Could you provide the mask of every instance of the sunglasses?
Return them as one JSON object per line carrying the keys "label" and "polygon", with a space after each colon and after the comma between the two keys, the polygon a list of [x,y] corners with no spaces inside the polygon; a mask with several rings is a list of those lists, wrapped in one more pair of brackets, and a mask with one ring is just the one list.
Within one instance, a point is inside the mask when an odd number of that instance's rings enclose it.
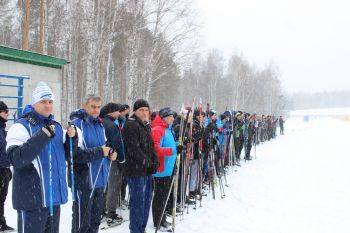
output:
{"label": "sunglasses", "polygon": [[3,112],[7,114],[9,111],[10,110],[1,110],[0,113]]}

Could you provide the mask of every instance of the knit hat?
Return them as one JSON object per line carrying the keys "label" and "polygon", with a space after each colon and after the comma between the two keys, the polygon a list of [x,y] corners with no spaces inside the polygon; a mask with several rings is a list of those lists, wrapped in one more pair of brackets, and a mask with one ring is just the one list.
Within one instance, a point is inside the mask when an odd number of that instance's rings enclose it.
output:
{"label": "knit hat", "polygon": [[54,101],[54,95],[51,89],[47,84],[43,82],[39,82],[33,92],[32,97],[32,105],[33,105],[41,101],[42,100],[50,100]]}
{"label": "knit hat", "polygon": [[[196,108],[193,113],[194,117],[196,117],[200,116],[200,109],[198,108]],[[202,116],[205,116],[205,114],[202,110]]]}
{"label": "knit hat", "polygon": [[2,101],[0,101],[0,111],[4,111],[8,110],[8,106]]}
{"label": "knit hat", "polygon": [[159,116],[162,118],[164,118],[168,116],[173,116],[174,114],[174,112],[169,108],[171,107],[164,107],[166,108],[162,108],[159,112]]}
{"label": "knit hat", "polygon": [[115,111],[120,111],[120,110],[122,106],[121,104],[114,103],[110,102],[112,103],[109,103],[102,107],[101,112],[100,110],[100,115],[103,117],[110,113],[117,112]]}
{"label": "knit hat", "polygon": [[226,115],[225,114],[221,114],[220,116],[220,120],[223,121],[225,118],[226,120]]}
{"label": "knit hat", "polygon": [[130,109],[130,106],[126,104],[122,104],[121,107],[120,112],[122,112],[128,109]]}
{"label": "knit hat", "polygon": [[139,99],[137,100],[136,100],[134,104],[133,109],[134,112],[140,108],[145,107],[149,108],[149,105],[147,101],[143,99]]}
{"label": "knit hat", "polygon": [[217,112],[213,109],[209,111],[209,116],[217,115]]}

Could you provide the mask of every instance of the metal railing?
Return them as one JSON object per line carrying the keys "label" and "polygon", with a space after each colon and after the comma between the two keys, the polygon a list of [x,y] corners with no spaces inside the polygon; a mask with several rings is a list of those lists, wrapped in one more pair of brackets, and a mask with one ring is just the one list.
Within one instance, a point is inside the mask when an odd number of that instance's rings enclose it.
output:
{"label": "metal railing", "polygon": [[23,109],[23,96],[24,84],[24,80],[29,80],[29,76],[24,76],[26,75],[20,76],[8,75],[0,74],[0,80],[5,79],[17,79],[17,85],[11,84],[5,84],[1,82],[0,83],[0,87],[15,88],[17,88],[17,96],[15,95],[0,95],[0,99],[17,99],[17,107],[9,107],[9,110],[16,110],[14,114],[13,113],[13,118],[9,119],[10,120],[15,120],[21,117]]}

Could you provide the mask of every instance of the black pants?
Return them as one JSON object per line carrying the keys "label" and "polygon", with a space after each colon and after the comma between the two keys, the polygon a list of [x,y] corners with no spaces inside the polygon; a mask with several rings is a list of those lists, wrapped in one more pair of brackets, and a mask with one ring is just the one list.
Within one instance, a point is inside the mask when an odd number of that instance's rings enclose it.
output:
{"label": "black pants", "polygon": [[126,200],[126,193],[127,183],[128,185],[127,180],[127,178],[123,175],[122,179],[121,192],[121,198],[122,200]]}
{"label": "black pants", "polygon": [[99,231],[99,227],[101,220],[101,216],[103,212],[105,200],[104,197],[104,188],[95,188],[93,195],[90,199],[91,190],[83,190],[85,191],[77,190],[75,193],[75,201],[73,202],[72,225],[72,233],[77,233],[75,232],[84,233],[96,233]]}
{"label": "black pants", "polygon": [[8,192],[8,188],[10,180],[12,179],[12,174],[10,169],[8,168],[0,168],[0,225],[4,225],[6,224],[6,220],[4,214],[4,206]]}
{"label": "black pants", "polygon": [[252,147],[252,145],[253,137],[249,138],[248,137],[246,148],[245,155],[245,159],[249,159],[251,157],[250,155]]}
{"label": "black pants", "polygon": [[[152,208],[153,222],[155,226],[157,226],[161,217],[163,209],[165,205],[167,196],[168,194],[172,179],[171,175],[170,177],[154,177],[154,195],[152,204]],[[166,211],[171,211],[172,205],[171,206],[173,196],[171,194],[170,196],[167,204]],[[165,221],[165,216],[164,214],[161,222]]]}
{"label": "black pants", "polygon": [[239,160],[241,155],[242,150],[244,145],[244,139],[238,138],[233,139],[236,141],[234,141],[235,145],[235,151],[236,155],[235,155],[237,160]]}

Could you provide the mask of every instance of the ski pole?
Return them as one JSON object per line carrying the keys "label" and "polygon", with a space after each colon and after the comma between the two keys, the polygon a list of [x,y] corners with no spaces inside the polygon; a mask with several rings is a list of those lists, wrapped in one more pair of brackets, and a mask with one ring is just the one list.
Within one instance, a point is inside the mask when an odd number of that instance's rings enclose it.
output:
{"label": "ski pole", "polygon": [[82,220],[81,224],[79,227],[78,232],[79,233],[81,232],[81,225],[82,225],[84,224],[86,217],[88,211],[87,210],[88,206],[90,206],[92,198],[96,184],[101,170],[103,164],[105,160],[105,156],[101,161],[96,177],[93,184],[91,192],[90,192],[88,204],[89,205],[85,206],[85,212],[83,217]]}
{"label": "ski pole", "polygon": [[51,140],[50,140],[48,145],[49,163],[49,184],[50,206],[50,219],[51,231],[52,233],[54,232],[53,219],[53,194],[52,179],[53,181],[52,174],[52,147]]}
{"label": "ski pole", "polygon": [[[73,203],[75,200],[75,191],[74,174],[74,165],[73,154],[72,137],[69,137],[69,144],[70,152],[71,174],[71,183],[72,199]],[[68,126],[69,128],[72,127],[72,126],[71,122],[68,122]]]}

